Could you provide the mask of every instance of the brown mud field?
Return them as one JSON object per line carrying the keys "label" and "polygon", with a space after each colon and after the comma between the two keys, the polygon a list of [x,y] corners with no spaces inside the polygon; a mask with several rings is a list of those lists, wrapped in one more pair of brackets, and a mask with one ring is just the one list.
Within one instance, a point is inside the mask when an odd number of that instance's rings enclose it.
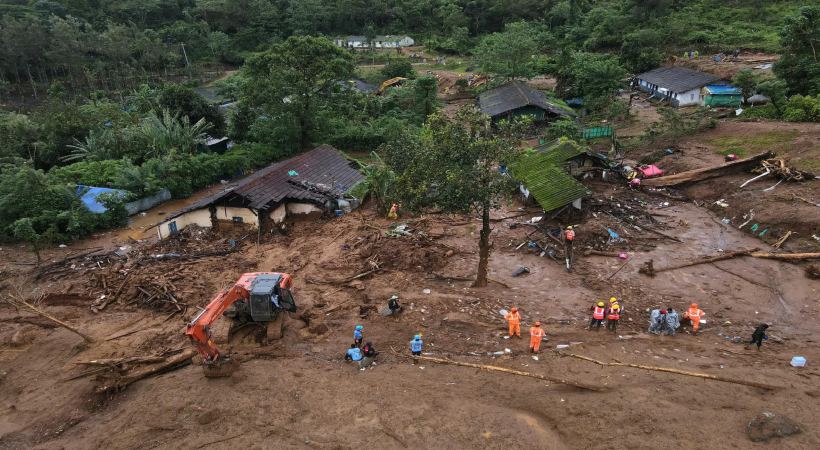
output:
{"label": "brown mud field", "polygon": [[[594,181],[583,213],[571,218],[579,234],[574,271],[566,272],[561,262],[527,251],[528,234],[546,246],[552,241],[527,222],[539,212],[512,204],[494,213],[489,288],[472,288],[480,221],[471,217],[429,214],[401,219],[410,226],[411,236],[387,237],[391,222],[371,204],[339,218],[297,223],[289,235],[268,236],[257,245],[256,232],[239,228],[215,232],[192,229],[160,244],[146,239],[118,256],[107,249],[72,259],[68,252],[52,251],[41,269],[14,263],[33,259],[22,248],[3,248],[2,287],[3,297],[24,298],[94,338],[93,343],[30,312],[0,302],[0,449],[290,448],[738,448],[820,448],[819,281],[808,277],[805,264],[744,257],[659,273],[651,278],[638,271],[650,259],[656,269],[732,250],[756,248],[772,251],[769,243],[720,220],[724,214],[705,201],[723,195],[707,188],[670,192],[629,191],[619,182]],[[231,378],[207,379],[196,362],[99,395],[95,390],[117,371],[85,362],[140,357],[169,358],[191,347],[183,333],[186,322],[218,292],[246,272],[271,270],[291,273],[299,310],[268,326],[268,345],[259,345],[250,334],[227,339],[228,318],[213,329],[217,342],[242,363]],[[647,334],[649,310],[660,307],[684,311],[694,301],[708,314],[701,333],[694,337],[684,325],[674,337]],[[421,332],[427,356],[501,367],[592,386],[595,390],[505,373],[407,359],[409,339]],[[799,434],[755,444],[746,436],[747,423],[764,410],[786,416],[802,426]],[[543,321],[548,336],[536,360],[527,351],[527,339],[508,339],[499,308],[520,307],[524,335],[535,320]],[[615,295],[626,308],[617,333],[585,330],[591,303]],[[365,338],[381,352],[375,366],[362,372],[342,358],[356,324],[364,325]],[[771,389],[623,366],[602,366],[571,354],[602,361],[676,369],[768,385]],[[770,323],[770,337],[759,352],[741,344],[760,322]],[[817,242],[802,234],[783,245],[783,251],[818,251]],[[378,314],[392,293],[398,293],[405,310],[393,318]],[[816,182],[782,185],[820,201]],[[677,157],[681,170],[698,166],[696,147]],[[793,204],[806,227],[816,206]],[[589,250],[629,253],[629,260],[583,253]],[[627,241],[607,246],[607,226]],[[794,355],[806,356],[808,366],[797,369],[788,364]],[[527,266],[529,275],[511,276],[518,266]],[[726,180],[748,179],[748,172]]]}

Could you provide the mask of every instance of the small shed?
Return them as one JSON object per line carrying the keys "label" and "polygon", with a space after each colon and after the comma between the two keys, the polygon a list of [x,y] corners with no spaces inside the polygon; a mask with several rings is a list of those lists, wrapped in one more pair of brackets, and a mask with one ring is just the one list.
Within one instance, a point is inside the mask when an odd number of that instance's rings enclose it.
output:
{"label": "small shed", "polygon": [[342,153],[327,144],[289,159],[272,164],[233,183],[221,191],[206,197],[171,215],[156,227],[160,240],[177,233],[191,223],[203,227],[218,227],[222,224],[241,224],[265,230],[291,219],[318,217],[337,209],[343,210],[351,208],[359,202],[347,194],[353,187],[365,178]]}
{"label": "small shed", "polygon": [[533,88],[520,81],[514,81],[479,94],[478,105],[482,112],[492,117],[494,121],[520,116],[533,116],[536,122],[546,122],[561,117],[575,117],[574,111],[559,100],[550,98],[543,92]]}
{"label": "small shed", "polygon": [[658,97],[676,107],[696,105],[702,104],[703,98],[701,90],[704,86],[721,84],[721,77],[708,73],[681,67],[663,67],[637,75],[634,83],[637,87]]}
{"label": "small shed", "polygon": [[730,85],[708,85],[703,88],[703,105],[713,107],[727,107],[736,108],[741,106],[742,100],[742,94],[740,89]]}

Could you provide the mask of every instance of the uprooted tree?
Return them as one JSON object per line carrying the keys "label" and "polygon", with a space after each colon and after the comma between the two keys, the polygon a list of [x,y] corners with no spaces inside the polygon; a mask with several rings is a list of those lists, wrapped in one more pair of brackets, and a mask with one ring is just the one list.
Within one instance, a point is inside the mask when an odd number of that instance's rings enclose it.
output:
{"label": "uprooted tree", "polygon": [[487,272],[490,249],[490,210],[498,205],[514,188],[514,181],[499,170],[499,166],[511,163],[519,152],[518,144],[525,121],[503,122],[497,126],[492,125],[490,118],[473,107],[467,107],[458,112],[453,120],[438,112],[431,116],[419,134],[407,132],[386,146],[386,160],[397,175],[397,195],[410,210],[418,210],[425,207],[438,208],[446,212],[459,213],[478,213],[482,220],[479,244],[479,262],[474,287],[487,286]]}

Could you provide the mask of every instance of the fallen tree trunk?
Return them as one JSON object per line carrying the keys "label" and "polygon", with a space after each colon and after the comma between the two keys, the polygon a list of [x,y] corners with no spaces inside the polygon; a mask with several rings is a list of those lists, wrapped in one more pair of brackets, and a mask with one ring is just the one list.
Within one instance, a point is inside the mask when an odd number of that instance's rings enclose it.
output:
{"label": "fallen tree trunk", "polygon": [[87,342],[91,343],[95,342],[94,338],[82,332],[70,325],[43,311],[20,298],[9,296],[9,301],[12,305],[20,307],[21,306],[41,316],[74,333],[82,337]]}
{"label": "fallen tree trunk", "polygon": [[407,359],[415,359],[428,361],[436,363],[475,368],[489,371],[506,373],[514,375],[529,377],[551,382],[568,385],[582,389],[600,392],[607,390],[600,386],[590,385],[560,378],[556,378],[502,367],[462,362],[446,359],[422,356],[413,357],[400,354],[391,348],[393,355]]}
{"label": "fallen tree trunk", "polygon": [[753,249],[751,250],[745,250],[727,253],[725,254],[694,261],[682,264],[661,268],[653,268],[652,273],[651,273],[643,268],[638,271],[647,275],[654,276],[655,273],[663,272],[703,264],[707,264],[734,258],[741,256],[746,256],[759,249]]}
{"label": "fallen tree trunk", "polygon": [[195,353],[194,349],[189,349],[167,359],[162,363],[157,365],[134,371],[123,376],[103,382],[96,389],[96,393],[107,393],[122,389],[135,382],[140,380],[172,370],[178,369],[191,363],[191,359]]}
{"label": "fallen tree trunk", "polygon": [[597,364],[603,366],[615,366],[635,368],[645,370],[663,372],[700,378],[755,387],[770,390],[779,389],[780,387],[757,382],[702,373],[686,371],[670,368],[651,366],[636,364],[616,362],[608,363],[584,356],[570,353],[559,353],[563,356],[569,356]]}
{"label": "fallen tree trunk", "polygon": [[778,260],[785,261],[803,261],[820,259],[820,253],[771,253],[758,251],[759,249],[748,250],[732,252],[717,256],[711,257],[682,264],[661,268],[654,268],[642,267],[638,272],[651,276],[657,273],[703,264],[712,263],[744,256],[749,256],[757,258]]}
{"label": "fallen tree trunk", "polygon": [[716,166],[692,170],[657,178],[642,180],[641,185],[653,187],[674,186],[686,183],[700,181],[720,176],[733,171],[745,169],[746,167],[754,165],[758,162],[773,156],[772,152],[768,151],[754,156],[726,163]]}

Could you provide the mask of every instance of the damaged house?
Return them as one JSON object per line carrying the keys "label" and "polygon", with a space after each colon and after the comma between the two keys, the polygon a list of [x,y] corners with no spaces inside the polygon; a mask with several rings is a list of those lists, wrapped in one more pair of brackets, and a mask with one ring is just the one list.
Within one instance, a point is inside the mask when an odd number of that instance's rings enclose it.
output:
{"label": "damaged house", "polygon": [[266,231],[284,223],[302,218],[316,218],[337,210],[348,211],[359,203],[347,193],[365,178],[342,153],[328,145],[323,145],[287,160],[277,162],[235,182],[219,192],[208,196],[171,215],[156,227],[160,239],[173,235],[192,224],[202,227],[218,227],[220,222],[228,224],[241,223]]}
{"label": "damaged house", "polygon": [[590,195],[591,191],[572,176],[581,176],[594,168],[601,157],[589,153],[582,147],[571,141],[559,141],[543,146],[537,147],[521,156],[510,168],[512,176],[520,182],[520,191],[525,200],[533,201],[542,207],[544,211],[550,212],[571,204],[576,208],[580,210],[582,198]]}
{"label": "damaged house", "polygon": [[703,103],[703,94],[701,90],[706,85],[728,84],[721,81],[720,77],[712,74],[681,67],[661,67],[636,76],[634,82],[635,86],[676,107],[699,105]]}

